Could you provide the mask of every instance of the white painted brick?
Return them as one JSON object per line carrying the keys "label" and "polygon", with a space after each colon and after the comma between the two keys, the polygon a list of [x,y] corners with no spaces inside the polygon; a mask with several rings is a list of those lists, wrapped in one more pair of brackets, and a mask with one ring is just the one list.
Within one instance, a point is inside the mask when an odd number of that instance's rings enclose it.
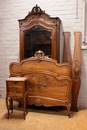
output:
{"label": "white painted brick", "polygon": [[87,108],[87,99],[83,99],[85,100],[78,100],[78,108],[81,109]]}

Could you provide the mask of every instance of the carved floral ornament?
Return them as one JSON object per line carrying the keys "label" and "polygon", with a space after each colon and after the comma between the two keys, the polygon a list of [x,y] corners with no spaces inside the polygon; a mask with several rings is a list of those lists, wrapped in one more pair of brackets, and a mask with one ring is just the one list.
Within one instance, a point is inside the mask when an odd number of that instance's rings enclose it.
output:
{"label": "carved floral ornament", "polygon": [[[38,87],[38,89],[42,87],[47,87],[48,83],[49,85],[49,80],[50,80],[48,76],[47,78],[47,76],[43,74],[44,75],[38,75],[32,74],[28,77],[27,81],[28,79],[28,84],[30,85],[31,83],[31,86],[36,87],[34,86]],[[43,81],[40,80],[43,78]],[[31,89],[32,89],[32,88],[31,87]]]}
{"label": "carved floral ornament", "polygon": [[74,70],[74,80],[76,81],[80,78],[81,72],[81,63],[80,62],[76,60],[75,62],[74,60],[74,67],[75,65]]}

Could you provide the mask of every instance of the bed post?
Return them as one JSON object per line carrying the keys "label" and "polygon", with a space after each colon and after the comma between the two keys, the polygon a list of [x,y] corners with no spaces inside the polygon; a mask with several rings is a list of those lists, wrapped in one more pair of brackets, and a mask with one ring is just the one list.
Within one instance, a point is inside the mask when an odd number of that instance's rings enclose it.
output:
{"label": "bed post", "polygon": [[81,66],[82,58],[80,44],[81,32],[74,32],[75,41],[74,46],[73,63],[72,61],[72,105],[71,110],[74,111],[78,111],[77,107],[77,103],[79,91],[81,83],[80,74],[81,76]]}
{"label": "bed post", "polygon": [[64,44],[63,57],[63,61],[61,62],[66,62],[71,63],[71,59],[70,46],[70,32],[63,32],[64,38]]}

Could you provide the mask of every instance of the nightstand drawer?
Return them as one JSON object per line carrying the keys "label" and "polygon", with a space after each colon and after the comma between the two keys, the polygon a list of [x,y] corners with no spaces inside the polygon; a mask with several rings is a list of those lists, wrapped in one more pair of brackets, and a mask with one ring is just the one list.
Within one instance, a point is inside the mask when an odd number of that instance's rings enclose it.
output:
{"label": "nightstand drawer", "polygon": [[12,97],[16,96],[21,97],[24,95],[24,87],[22,86],[9,86],[8,84],[7,92],[9,96],[14,96]]}
{"label": "nightstand drawer", "polygon": [[24,82],[20,81],[7,81],[8,86],[11,87],[11,86],[14,87],[18,87],[19,88],[23,86],[24,84]]}

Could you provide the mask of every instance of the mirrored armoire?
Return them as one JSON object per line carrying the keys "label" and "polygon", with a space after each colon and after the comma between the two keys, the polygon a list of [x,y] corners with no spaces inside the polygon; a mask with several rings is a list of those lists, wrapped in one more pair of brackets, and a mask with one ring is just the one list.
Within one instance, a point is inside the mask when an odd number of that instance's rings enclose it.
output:
{"label": "mirrored armoire", "polygon": [[42,9],[36,5],[36,6],[32,8],[31,12],[29,12],[29,14],[23,19],[17,20],[19,21],[20,37],[20,61],[22,61],[24,59],[28,58],[32,56],[34,56],[35,52],[39,50],[43,51],[45,54],[47,56],[51,58],[56,59],[59,63],[60,57],[60,24],[61,20],[57,17],[53,18],[51,17],[47,14]]}

